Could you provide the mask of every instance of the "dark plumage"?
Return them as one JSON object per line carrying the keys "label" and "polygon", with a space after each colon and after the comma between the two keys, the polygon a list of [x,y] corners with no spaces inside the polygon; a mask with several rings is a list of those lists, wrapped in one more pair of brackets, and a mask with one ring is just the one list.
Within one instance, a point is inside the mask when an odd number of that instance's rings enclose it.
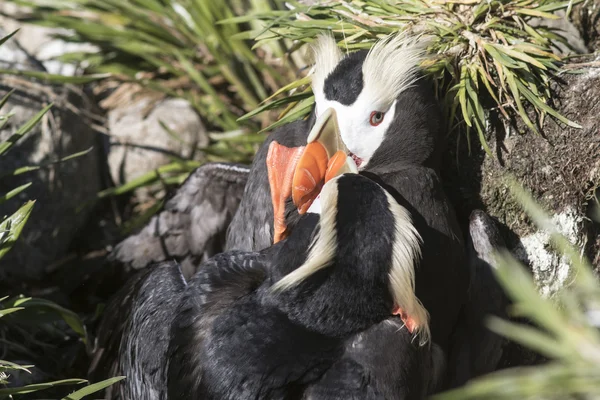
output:
{"label": "dark plumage", "polygon": [[122,400],[145,399],[162,399],[166,394],[165,364],[169,342],[171,325],[181,296],[186,286],[179,264],[173,262],[165,262],[143,270],[134,275],[120,291],[113,298],[104,311],[104,317],[98,334],[99,340],[96,344],[97,349],[90,367],[92,379],[97,380],[122,375],[127,376],[127,384],[118,384],[108,388],[105,398]]}
{"label": "dark plumage", "polygon": [[[411,224],[398,213],[392,214],[393,201],[379,186],[366,178],[353,174],[341,176],[327,185],[335,185],[335,193],[323,202],[323,215],[309,214],[301,217],[289,238],[260,252],[232,252],[221,254],[202,264],[199,271],[185,286],[179,269],[168,263],[150,267],[136,280],[134,294],[125,293],[134,308],[122,333],[119,371],[131,377],[122,384],[121,392],[139,399],[323,399],[326,392],[347,393],[355,398],[419,399],[423,396],[437,376],[431,373],[432,356],[429,344],[419,348],[418,340],[390,316],[395,303],[396,293],[388,276],[392,270],[409,271],[414,259],[406,258],[400,263],[392,257],[393,249],[400,245],[415,249],[417,235],[406,226],[405,236],[399,238],[396,224]],[[307,267],[318,249],[329,247],[331,228],[335,233],[336,250],[313,267]],[[279,289],[273,287],[293,276],[291,284]],[[374,340],[386,347],[373,348]],[[160,293],[152,292],[159,281]],[[378,238],[365,243],[364,237]],[[302,278],[293,275],[302,271]],[[170,333],[165,334],[172,320]],[[169,396],[162,395],[166,387]]]}
{"label": "dark plumage", "polygon": [[[430,313],[433,341],[439,344],[445,354],[455,353],[450,344],[457,334],[456,326],[467,299],[470,272],[465,253],[463,238],[452,207],[443,190],[439,175],[440,161],[444,146],[445,131],[440,109],[432,89],[424,79],[414,80],[414,65],[407,68],[404,76],[387,76],[374,71],[365,74],[362,68],[369,55],[365,50],[343,57],[325,55],[319,59],[329,59],[331,69],[316,75],[323,78],[322,86],[316,85],[316,108],[308,120],[293,122],[271,133],[257,154],[249,173],[242,198],[227,231],[227,238],[224,248],[230,250],[256,251],[268,247],[273,241],[273,215],[266,161],[267,151],[272,140],[289,147],[305,146],[308,133],[318,117],[330,106],[336,110],[342,138],[357,160],[363,163],[360,173],[381,184],[412,216],[413,223],[423,240],[422,257],[416,270],[416,294]],[[391,104],[382,104],[379,98],[365,105],[363,95],[377,96],[383,87],[400,87],[401,89]],[[416,61],[410,52],[402,53],[390,47],[390,62],[396,62],[400,69]],[[369,115],[376,111],[385,114],[383,122],[379,127],[369,125]],[[287,222],[292,224],[299,219],[297,211],[287,207]],[[391,79],[403,78],[408,83],[404,86],[397,86]],[[188,250],[199,260],[205,249]],[[373,83],[373,76],[380,80],[377,87],[367,86],[367,78]],[[188,225],[204,230],[199,218],[198,225]],[[364,248],[373,256],[372,249]],[[386,54],[380,51],[379,58]]]}
{"label": "dark plumage", "polygon": [[434,342],[430,348],[415,345],[413,336],[404,328],[399,318],[392,318],[375,325],[350,339],[345,345],[344,354],[323,376],[320,380],[308,389],[305,398],[311,400],[382,400],[405,399],[420,399],[436,391],[443,380],[445,369],[445,357],[440,348]]}
{"label": "dark plumage", "polygon": [[508,340],[489,330],[486,326],[486,318],[493,316],[508,319],[507,309],[509,300],[494,275],[493,269],[497,266],[493,257],[495,251],[506,250],[506,246],[498,228],[492,219],[484,212],[480,210],[475,210],[471,213],[469,228],[469,247],[470,265],[474,266],[473,272],[474,276],[466,308],[460,324],[461,333],[452,358],[456,365],[451,381],[451,386],[459,386],[465,384],[469,379],[495,371],[503,354],[503,349]]}

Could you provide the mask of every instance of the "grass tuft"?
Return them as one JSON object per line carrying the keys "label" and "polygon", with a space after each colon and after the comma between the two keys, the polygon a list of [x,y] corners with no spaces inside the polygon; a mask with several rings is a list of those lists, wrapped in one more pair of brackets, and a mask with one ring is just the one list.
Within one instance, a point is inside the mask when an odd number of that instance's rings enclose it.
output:
{"label": "grass tuft", "polygon": [[[562,59],[552,51],[556,42],[567,44],[566,39],[547,27],[531,25],[534,18],[559,18],[552,12],[571,7],[580,1],[489,1],[483,2],[466,0],[448,1],[426,0],[390,1],[368,0],[364,1],[332,1],[310,6],[291,1],[288,5],[289,12],[275,12],[258,14],[232,20],[236,22],[258,19],[267,23],[266,27],[254,33],[259,44],[269,43],[283,38],[297,42],[296,51],[304,44],[312,42],[323,30],[329,30],[335,35],[339,46],[347,51],[370,48],[375,41],[398,31],[427,35],[429,56],[421,65],[435,82],[439,96],[444,102],[449,128],[465,123],[467,137],[471,145],[471,133],[474,129],[482,147],[491,155],[486,139],[488,112],[500,113],[507,127],[519,117],[532,132],[539,133],[548,115],[561,123],[576,128],[581,126],[558,113],[551,105],[550,82],[554,74],[561,70]],[[308,111],[305,106],[311,99],[290,97],[266,103],[260,110],[287,105],[285,121],[304,116]],[[532,114],[528,113],[527,105],[531,106]],[[309,88],[302,92],[307,97]]]}

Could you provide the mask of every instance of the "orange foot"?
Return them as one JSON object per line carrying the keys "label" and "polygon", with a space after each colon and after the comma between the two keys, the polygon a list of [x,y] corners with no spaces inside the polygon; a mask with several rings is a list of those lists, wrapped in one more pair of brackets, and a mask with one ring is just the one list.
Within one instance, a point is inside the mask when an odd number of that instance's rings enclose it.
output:
{"label": "orange foot", "polygon": [[416,321],[411,317],[402,309],[399,307],[395,307],[395,308],[392,313],[394,315],[398,315],[402,320],[410,333],[413,333],[416,328],[418,327]]}

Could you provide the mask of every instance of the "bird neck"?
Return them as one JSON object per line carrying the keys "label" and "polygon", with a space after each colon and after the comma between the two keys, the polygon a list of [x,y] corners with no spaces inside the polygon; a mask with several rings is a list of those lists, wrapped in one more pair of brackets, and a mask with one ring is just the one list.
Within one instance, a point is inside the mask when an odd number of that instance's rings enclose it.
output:
{"label": "bird neck", "polygon": [[[336,247],[332,258],[321,268],[316,268],[307,276],[292,286],[282,290],[267,290],[261,301],[276,308],[285,314],[290,321],[314,332],[318,332],[326,336],[338,338],[346,337],[390,316],[393,308],[393,300],[389,290],[388,271],[392,255],[392,234],[394,227],[388,215],[359,215],[363,222],[359,224],[351,223],[358,213],[364,212],[348,205],[340,204],[337,211],[338,221],[335,225],[348,224],[348,229],[336,228]],[[308,214],[303,217],[272,259],[269,271],[271,284],[278,282],[284,277],[305,265],[309,253],[324,254],[318,246],[310,247],[316,232],[320,217],[315,214]],[[374,240],[363,240],[374,232],[378,232]]]}
{"label": "bird neck", "polygon": [[[393,307],[393,301],[388,289],[387,273],[376,274],[365,276],[361,275],[359,271],[368,270],[376,270],[381,263],[376,262],[377,255],[370,254],[375,263],[368,262],[357,257],[353,260],[335,259],[332,265],[324,268],[314,273],[296,286],[280,292],[266,291],[262,302],[271,305],[283,313],[293,323],[313,332],[317,332],[325,336],[335,338],[345,338],[389,317]],[[358,264],[362,268],[355,268]]]}

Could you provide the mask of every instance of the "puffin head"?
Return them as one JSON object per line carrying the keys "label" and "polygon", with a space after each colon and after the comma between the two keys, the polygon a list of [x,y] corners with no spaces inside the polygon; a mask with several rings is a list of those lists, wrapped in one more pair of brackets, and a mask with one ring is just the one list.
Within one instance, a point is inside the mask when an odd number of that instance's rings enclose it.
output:
{"label": "puffin head", "polygon": [[324,35],[319,37],[313,47],[315,63],[312,84],[316,104],[315,111],[318,126],[322,118],[328,118],[330,108],[336,111],[341,137],[349,153],[354,158],[360,170],[373,170],[384,167],[391,168],[390,164],[437,166],[443,140],[441,114],[432,90],[419,77],[419,65],[424,56],[424,41],[418,37],[410,37],[403,34],[394,34],[376,43],[369,51],[363,50],[343,55],[332,36]]}
{"label": "puffin head", "polygon": [[[283,266],[279,276],[275,276],[272,291],[278,307],[294,321],[314,331],[333,336],[342,336],[361,331],[396,314],[402,318],[409,330],[420,337],[424,344],[429,338],[428,313],[415,295],[415,267],[419,261],[421,239],[413,225],[408,211],[396,202],[392,196],[374,181],[358,174],[352,158],[344,156],[337,166],[330,163],[328,179],[318,196],[281,246],[273,261],[274,265]],[[315,140],[319,145],[327,148],[332,142]],[[298,243],[304,243],[305,249],[298,249]]]}
{"label": "puffin head", "polygon": [[[305,213],[325,182],[332,176],[331,167],[350,166],[345,157],[350,157],[358,171],[372,172],[376,175],[412,166],[438,168],[444,144],[441,113],[433,91],[424,80],[419,80],[419,64],[423,57],[423,39],[396,34],[378,42],[369,51],[363,50],[343,55],[332,36],[324,35],[319,37],[313,47],[315,65],[312,77],[312,87],[315,98],[315,122],[309,134],[306,146],[287,148],[274,141],[270,144],[267,162],[275,219],[274,224],[274,243],[289,235],[289,227],[286,218],[286,205],[290,194],[300,214]],[[322,142],[323,146],[314,143]]]}

